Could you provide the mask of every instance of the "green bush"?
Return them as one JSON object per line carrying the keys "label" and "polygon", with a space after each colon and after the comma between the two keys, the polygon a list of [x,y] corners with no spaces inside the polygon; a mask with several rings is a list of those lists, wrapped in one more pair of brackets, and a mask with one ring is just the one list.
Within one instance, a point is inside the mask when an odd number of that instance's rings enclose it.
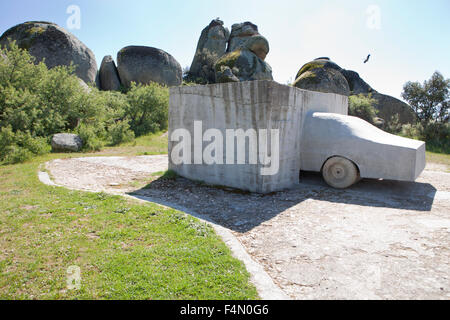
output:
{"label": "green bush", "polygon": [[168,117],[169,89],[156,83],[152,83],[145,86],[132,83],[131,87],[127,94],[128,105],[124,116],[129,119],[129,123],[136,136],[140,136],[145,134],[167,129],[168,125]]}
{"label": "green bush", "polygon": [[450,124],[446,123],[432,122],[425,126],[419,123],[413,125],[409,124],[403,125],[399,134],[402,136],[409,138],[425,141],[427,146],[427,150],[432,152],[450,154]]}
{"label": "green bush", "polygon": [[92,86],[88,91],[81,84],[80,79],[73,74],[74,66],[62,66],[48,69],[44,63],[35,64],[35,59],[25,50],[21,49],[12,41],[7,48],[0,48],[0,124],[2,141],[0,148],[0,161],[4,163],[12,163],[24,161],[36,155],[49,152],[49,142],[53,134],[65,132],[74,132],[79,134],[84,143],[83,151],[98,151],[106,144],[114,145],[132,141],[134,137],[167,129],[168,123],[168,108],[169,94],[168,89],[157,84],[151,84],[147,86],[133,84],[126,93],[100,91]]}
{"label": "green bush", "polygon": [[32,137],[28,131],[24,132],[13,132],[11,126],[1,128],[0,133],[0,161],[6,164],[12,164],[25,161],[36,155],[41,155],[49,152],[51,150],[47,140],[41,137]]}
{"label": "green bush", "polygon": [[370,94],[367,96],[360,94],[358,95],[353,95],[349,97],[349,115],[358,117],[372,124],[375,124],[375,119],[377,115],[377,111],[374,107],[376,100],[372,98]]}
{"label": "green bush", "polygon": [[79,135],[83,142],[83,146],[82,151],[98,151],[102,149],[104,145],[103,139],[104,133],[100,128],[82,123],[77,127],[76,132]]}
{"label": "green bush", "polygon": [[110,144],[113,145],[117,145],[121,143],[131,142],[135,139],[135,135],[133,131],[130,130],[130,126],[128,122],[126,121],[117,121],[119,122],[112,124],[114,125],[109,126],[108,131],[111,140]]}

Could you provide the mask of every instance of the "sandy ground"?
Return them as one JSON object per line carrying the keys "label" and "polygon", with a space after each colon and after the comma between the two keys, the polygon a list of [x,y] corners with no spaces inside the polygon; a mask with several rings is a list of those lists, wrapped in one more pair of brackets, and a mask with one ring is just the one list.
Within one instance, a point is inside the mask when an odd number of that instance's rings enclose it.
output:
{"label": "sandy ground", "polygon": [[[56,184],[82,190],[128,193],[150,197],[157,202],[173,204],[204,215],[219,225],[231,230],[254,260],[259,263],[286,295],[294,299],[450,299],[450,174],[441,171],[447,168],[436,164],[429,164],[417,182],[412,183],[376,180],[364,180],[347,190],[335,190],[326,186],[318,173],[302,173],[297,188],[267,195],[252,194],[226,188],[216,188],[179,178],[172,180],[151,178],[151,173],[167,170],[167,156],[143,156],[124,158],[116,157],[55,160],[47,164],[47,169]],[[138,189],[139,184],[147,187]]]}

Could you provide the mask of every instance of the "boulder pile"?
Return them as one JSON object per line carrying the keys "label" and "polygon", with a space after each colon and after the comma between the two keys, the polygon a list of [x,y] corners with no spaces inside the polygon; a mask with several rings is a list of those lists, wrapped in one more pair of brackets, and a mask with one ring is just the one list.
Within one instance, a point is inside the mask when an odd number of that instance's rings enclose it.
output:
{"label": "boulder pile", "polygon": [[126,47],[119,51],[117,59],[118,63],[117,68],[112,56],[107,56],[103,58],[99,72],[97,72],[97,64],[93,52],[75,36],[61,27],[51,22],[31,21],[14,26],[5,32],[0,38],[0,46],[8,46],[11,41],[15,41],[20,48],[25,49],[36,58],[36,63],[44,61],[48,68],[52,68],[56,66],[68,66],[72,63],[76,66],[75,73],[85,84],[94,84],[102,90],[120,90],[121,86],[129,87],[132,82],[146,84],[153,82],[168,86],[177,86],[182,84],[182,70],[180,64],[168,53],[160,49],[141,46],[132,46]]}
{"label": "boulder pile", "polygon": [[361,78],[357,72],[344,69],[326,57],[321,57],[307,63],[301,67],[296,76],[293,86],[303,89],[328,93],[332,93],[349,96],[361,94],[372,98],[377,102],[373,105],[378,111],[378,117],[388,123],[394,116],[398,115],[398,120],[400,124],[413,123],[416,118],[409,105],[393,97],[379,93],[375,90]]}
{"label": "boulder pile", "polygon": [[269,44],[266,38],[259,34],[257,26],[250,22],[235,24],[232,27],[231,33],[224,27],[222,20],[216,19],[211,22],[203,31],[199,40],[196,53],[188,75],[188,80],[200,83],[212,83],[233,82],[257,80],[273,80],[271,66],[264,61],[269,51]]}

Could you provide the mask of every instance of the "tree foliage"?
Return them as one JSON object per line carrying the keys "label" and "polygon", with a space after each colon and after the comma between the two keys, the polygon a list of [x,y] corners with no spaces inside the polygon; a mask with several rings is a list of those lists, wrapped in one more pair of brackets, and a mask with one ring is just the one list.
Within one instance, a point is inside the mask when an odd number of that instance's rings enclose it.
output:
{"label": "tree foliage", "polygon": [[93,151],[101,149],[105,144],[112,145],[133,140],[135,136],[166,129],[168,110],[168,89],[157,84],[145,86],[134,84],[127,93],[98,91],[94,86],[87,89],[74,74],[74,66],[61,66],[50,69],[46,68],[45,61],[35,64],[35,59],[25,50],[21,49],[12,41],[7,48],[0,48],[0,162],[7,163],[21,162],[33,156],[50,151],[49,143],[53,134],[64,132],[78,133],[82,138],[85,151]]}
{"label": "tree foliage", "polygon": [[445,79],[443,75],[437,71],[436,71],[429,80],[421,84],[418,82],[407,82],[404,86],[402,96],[409,104],[411,106],[420,122],[425,126],[429,124],[430,122],[445,123],[449,122],[450,92],[450,79]]}
{"label": "tree foliage", "polygon": [[374,107],[376,100],[372,98],[370,94],[367,96],[360,94],[358,95],[353,95],[349,97],[349,115],[358,117],[374,125],[377,111]]}

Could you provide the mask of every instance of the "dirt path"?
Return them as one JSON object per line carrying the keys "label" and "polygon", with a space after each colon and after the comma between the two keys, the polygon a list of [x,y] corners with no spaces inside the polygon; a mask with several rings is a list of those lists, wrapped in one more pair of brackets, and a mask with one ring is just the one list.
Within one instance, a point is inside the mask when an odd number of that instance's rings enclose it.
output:
{"label": "dirt path", "polygon": [[365,180],[348,190],[335,190],[327,187],[318,174],[302,174],[302,183],[293,189],[268,195],[251,194],[225,188],[221,189],[211,187],[179,178],[175,180],[159,179],[140,189],[135,186],[149,180],[151,172],[167,170],[167,156],[154,156],[127,158],[93,158],[58,160],[48,163],[47,168],[56,184],[78,189],[96,191],[131,192],[137,195],[149,197],[157,202],[174,205],[203,215],[232,232],[239,240],[251,257],[259,263],[282,290],[293,299],[450,299],[450,174],[441,172],[439,165],[430,164],[417,182],[413,183],[373,180]]}

